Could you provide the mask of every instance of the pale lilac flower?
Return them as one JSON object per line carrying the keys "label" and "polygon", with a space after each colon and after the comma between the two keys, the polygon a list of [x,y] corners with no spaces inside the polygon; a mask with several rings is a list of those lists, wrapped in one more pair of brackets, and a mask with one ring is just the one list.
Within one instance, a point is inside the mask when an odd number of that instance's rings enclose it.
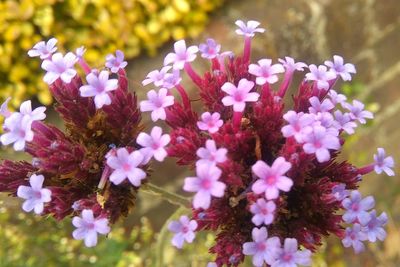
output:
{"label": "pale lilac flower", "polygon": [[220,169],[212,165],[204,164],[202,165],[196,165],[196,177],[189,177],[185,178],[184,185],[183,189],[188,192],[196,192],[193,201],[193,207],[196,209],[202,208],[204,209],[208,209],[210,205],[212,196],[221,198],[224,194],[226,186],[223,182],[218,181],[222,173]]}
{"label": "pale lilac flower", "polygon": [[90,209],[84,209],[81,214],[83,217],[75,216],[72,221],[73,225],[77,228],[72,234],[74,239],[79,240],[83,239],[86,247],[92,247],[96,246],[97,242],[97,233],[104,235],[108,234],[110,232],[110,228],[108,225],[108,218],[94,218],[93,211]]}
{"label": "pale lilac flower", "polygon": [[82,47],[77,48],[75,53],[78,59],[82,59],[85,52],[86,52],[86,48],[84,46],[80,46]]}
{"label": "pale lilac flower", "polygon": [[389,176],[394,176],[394,171],[392,170],[394,167],[394,162],[393,157],[390,156],[386,157],[385,151],[383,148],[379,148],[377,149],[378,153],[376,154],[374,154],[374,160],[375,164],[374,165],[374,169],[377,174],[382,174],[380,173],[384,172]]}
{"label": "pale lilac flower", "polygon": [[302,62],[295,62],[295,60],[293,58],[289,57],[286,56],[285,59],[278,59],[279,62],[284,66],[287,71],[292,72],[296,70],[299,71],[304,71],[304,68],[307,68],[307,64],[306,64]]}
{"label": "pale lilac flower", "polygon": [[352,105],[348,103],[347,103],[343,106],[350,111],[350,115],[353,120],[356,120],[363,124],[367,123],[365,119],[373,119],[373,115],[370,111],[364,110],[364,104],[361,102],[357,100],[353,100]]}
{"label": "pale lilac flower", "polygon": [[220,118],[220,114],[218,112],[214,112],[212,115],[210,112],[206,112],[202,114],[201,117],[202,120],[197,122],[197,125],[200,130],[207,131],[211,134],[214,133],[218,132],[219,128],[223,125],[223,122]]}
{"label": "pale lilac flower", "polygon": [[269,59],[262,59],[258,61],[258,64],[250,64],[248,68],[248,72],[256,76],[256,84],[260,85],[264,85],[266,83],[273,84],[277,82],[279,77],[275,74],[282,73],[285,71],[283,66],[280,64],[275,64],[271,65],[273,60]]}
{"label": "pale lilac flower", "polygon": [[37,121],[44,120],[46,117],[45,110],[46,112],[46,107],[42,106],[34,109],[33,111],[32,109],[31,100],[27,100],[22,103],[20,107],[20,113],[25,116],[27,116],[33,121]]}
{"label": "pale lilac flower", "polygon": [[255,33],[262,33],[266,30],[262,28],[258,28],[258,27],[260,24],[259,22],[252,20],[246,22],[246,25],[242,20],[238,20],[234,23],[240,28],[236,29],[236,33],[239,35],[243,35],[247,37],[254,37]]}
{"label": "pale lilac flower", "polygon": [[337,93],[335,90],[331,89],[328,94],[329,97],[332,103],[336,106],[337,104],[341,104],[342,106],[346,103],[347,97],[345,95]]}
{"label": "pale lilac flower", "polygon": [[176,53],[168,53],[164,60],[164,64],[165,66],[171,64],[173,64],[174,69],[183,69],[186,63],[194,61],[196,57],[196,53],[198,52],[198,47],[196,46],[191,46],[187,48],[186,49],[186,45],[185,40],[181,40],[174,43],[174,52]]}
{"label": "pale lilac flower", "polygon": [[179,220],[177,221],[171,221],[168,226],[168,229],[175,234],[172,240],[172,245],[180,249],[182,248],[185,241],[188,243],[192,243],[195,238],[195,230],[197,229],[198,225],[196,221],[195,220],[191,220],[186,216],[181,216]]}
{"label": "pale lilac flower", "polygon": [[375,204],[374,198],[371,196],[365,197],[363,200],[359,191],[353,190],[348,198],[345,198],[342,202],[343,206],[346,211],[343,215],[343,220],[348,223],[353,223],[358,222],[364,225],[369,221],[370,217],[368,210],[372,209]]}
{"label": "pale lilac flower", "polygon": [[141,186],[141,181],[146,178],[146,173],[141,169],[137,167],[143,163],[144,157],[140,151],[135,151],[130,154],[126,148],[120,148],[116,151],[116,155],[110,155],[107,159],[107,165],[113,169],[113,171],[109,178],[111,182],[118,186],[122,182],[123,182],[127,177],[131,184],[137,187]]}
{"label": "pale lilac flower", "polygon": [[279,190],[286,192],[289,192],[293,184],[292,180],[284,175],[291,167],[291,163],[287,161],[282,157],[278,157],[273,163],[271,167],[262,160],[257,161],[252,167],[253,172],[259,179],[252,185],[252,189],[254,193],[259,194],[264,193],[267,200],[279,198]]}
{"label": "pale lilac flower", "polygon": [[272,223],[274,219],[274,213],[276,209],[276,204],[272,201],[266,201],[262,198],[260,198],[254,203],[250,206],[250,210],[254,215],[252,218],[252,222],[257,226],[259,226],[263,224],[268,225]]}
{"label": "pale lilac flower", "polygon": [[253,255],[252,262],[254,266],[259,267],[264,266],[264,262],[269,265],[273,264],[279,252],[280,246],[280,241],[278,237],[272,237],[268,238],[268,233],[266,227],[260,228],[253,228],[252,233],[253,242],[247,242],[243,244],[243,255]]}
{"label": "pale lilac flower", "polygon": [[338,137],[329,133],[325,127],[321,126],[314,126],[310,131],[304,134],[303,139],[304,143],[303,148],[305,153],[310,154],[315,154],[318,162],[327,162],[330,158],[330,154],[329,149],[338,150],[340,147],[340,143]]}
{"label": "pale lilac flower", "polygon": [[172,95],[168,95],[168,90],[164,88],[161,88],[158,93],[154,90],[149,91],[147,94],[148,100],[142,101],[140,103],[140,109],[142,112],[151,111],[151,117],[153,121],[154,122],[160,119],[165,120],[166,119],[166,115],[165,108],[173,105],[174,103],[174,98]]}
{"label": "pale lilac flower", "polygon": [[350,114],[348,113],[343,113],[339,110],[336,110],[334,113],[335,119],[334,123],[334,127],[338,130],[343,130],[348,134],[352,134],[356,131],[354,130],[357,126],[357,125],[351,118]]}
{"label": "pale lilac flower", "polygon": [[283,115],[283,117],[289,124],[285,126],[283,126],[281,130],[284,137],[288,138],[289,137],[294,136],[297,142],[301,143],[303,140],[304,129],[308,126],[309,126],[315,121],[313,116],[309,114],[304,114],[303,112],[297,113],[295,111],[291,110],[289,111]]}
{"label": "pale lilac flower", "polygon": [[118,87],[118,79],[109,79],[109,75],[108,71],[101,71],[98,75],[92,72],[87,75],[86,78],[88,85],[84,85],[80,87],[80,93],[82,97],[94,97],[94,101],[97,109],[101,108],[105,105],[111,105],[111,100],[109,92],[116,90]]}
{"label": "pale lilac flower", "polygon": [[386,237],[386,232],[383,227],[387,224],[388,218],[386,213],[384,212],[378,217],[376,216],[376,212],[377,211],[373,210],[370,213],[370,219],[368,223],[362,229],[362,231],[366,234],[367,238],[370,242],[376,242],[377,239],[381,241],[384,241]]}
{"label": "pale lilac flower", "polygon": [[66,83],[70,83],[72,79],[77,73],[75,69],[73,68],[78,59],[73,53],[69,52],[64,56],[60,53],[56,53],[50,58],[52,59],[47,59],[43,61],[41,67],[47,72],[43,78],[44,82],[50,85],[54,83],[59,78]]}
{"label": "pale lilac flower", "polygon": [[2,104],[0,108],[0,115],[1,115],[6,118],[10,116],[11,116],[12,112],[8,109],[8,104],[11,99],[11,97],[8,97]]}
{"label": "pale lilac flower", "polygon": [[351,78],[351,73],[356,73],[356,70],[354,65],[349,63],[344,64],[344,61],[342,57],[334,54],[333,58],[333,62],[328,60],[324,62],[325,65],[331,68],[331,70],[335,72],[337,74],[335,75],[340,75],[343,81],[350,81],[352,77]]}
{"label": "pale lilac flower", "polygon": [[116,54],[115,56],[112,54],[108,54],[106,57],[106,62],[105,66],[110,69],[111,72],[113,73],[117,73],[120,69],[124,69],[127,65],[128,64],[125,60],[124,62],[124,53],[120,50],[116,50]]}
{"label": "pale lilac flower", "polygon": [[316,114],[322,112],[327,112],[331,111],[334,107],[333,103],[328,99],[324,99],[321,103],[318,97],[314,96],[309,99],[311,106],[310,108],[309,106],[309,113],[314,114]]}
{"label": "pale lilac flower", "polygon": [[341,184],[335,185],[332,189],[332,195],[337,199],[335,200],[341,201],[349,196],[350,193],[349,190],[346,190],[346,185],[342,183]]}
{"label": "pale lilac flower", "polygon": [[343,240],[342,239],[342,244],[347,248],[352,246],[354,250],[357,254],[363,251],[364,251],[365,247],[362,241],[366,239],[366,234],[361,231],[362,229],[360,224],[354,224],[353,227],[349,227],[345,229],[345,236]]}
{"label": "pale lilac flower", "polygon": [[159,70],[154,70],[148,73],[145,80],[142,81],[142,84],[145,86],[151,83],[152,83],[157,87],[163,86],[165,77],[168,73],[168,72],[171,68],[171,66],[166,66]]}
{"label": "pale lilac flower", "polygon": [[[325,128],[327,134],[337,137],[339,135],[339,131],[338,130],[335,126],[335,121],[333,115],[329,112],[320,112],[316,114],[314,114],[314,121],[313,126],[321,126]],[[306,136],[311,130],[311,128],[308,128],[304,131]]]}
{"label": "pale lilac flower", "polygon": [[233,110],[236,112],[243,112],[245,108],[246,102],[256,102],[260,95],[256,92],[250,92],[254,86],[254,82],[248,80],[244,78],[239,81],[237,88],[233,83],[227,82],[220,88],[229,95],[223,98],[222,101],[225,106],[233,106]]}
{"label": "pale lilac flower", "polygon": [[18,187],[17,194],[18,197],[25,199],[22,207],[25,212],[29,212],[33,210],[37,214],[42,214],[44,207],[44,203],[51,201],[51,192],[49,189],[43,188],[44,176],[40,175],[33,174],[29,179],[30,186],[21,185]]}
{"label": "pale lilac flower", "polygon": [[199,45],[199,49],[203,58],[210,59],[216,58],[220,52],[221,46],[220,44],[216,43],[214,39],[212,39],[210,38],[205,41],[207,42]]}
{"label": "pale lilac flower", "polygon": [[0,140],[3,145],[8,145],[14,143],[13,147],[15,151],[20,151],[24,150],[26,142],[30,142],[33,140],[34,134],[31,128],[32,122],[33,122],[30,116],[25,116],[18,112],[15,112],[4,121],[3,129],[5,130],[5,134],[1,135]]}
{"label": "pale lilac flower", "polygon": [[171,73],[166,73],[166,74],[163,81],[162,87],[169,89],[171,89],[177,86],[182,80],[181,76],[180,75],[180,70],[176,69],[175,69],[171,71],[173,72]]}
{"label": "pale lilac flower", "polygon": [[328,90],[329,88],[329,82],[327,82],[336,78],[336,74],[332,71],[328,71],[326,66],[322,65],[318,66],[318,67],[312,63],[309,67],[310,72],[306,74],[306,80],[311,81],[315,81],[317,84],[317,88],[319,89]]}
{"label": "pale lilac flower", "polygon": [[200,159],[198,160],[196,164],[201,164],[199,165],[206,164],[211,164],[216,165],[216,164],[225,162],[227,160],[227,156],[226,155],[228,151],[224,148],[221,148],[217,149],[216,144],[214,140],[207,140],[206,143],[205,147],[202,147],[198,149],[196,153],[197,155]]}
{"label": "pale lilac flower", "polygon": [[152,128],[150,135],[146,133],[142,132],[137,136],[136,142],[144,148],[139,149],[144,157],[143,164],[147,164],[152,157],[153,157],[158,161],[162,162],[165,158],[167,156],[167,152],[165,148],[170,142],[170,136],[167,134],[162,135],[162,129],[157,126]]}
{"label": "pale lilac flower", "polygon": [[34,45],[34,47],[30,50],[28,52],[29,57],[40,57],[40,59],[46,59],[50,58],[53,53],[57,50],[57,47],[55,46],[57,42],[57,39],[53,38],[52,38],[46,42],[45,41],[41,41]]}
{"label": "pale lilac flower", "polygon": [[296,267],[297,265],[306,266],[311,266],[311,251],[306,249],[302,251],[298,249],[298,241],[294,238],[286,238],[284,242],[283,248],[280,249],[277,256],[276,261],[271,264],[271,267]]}

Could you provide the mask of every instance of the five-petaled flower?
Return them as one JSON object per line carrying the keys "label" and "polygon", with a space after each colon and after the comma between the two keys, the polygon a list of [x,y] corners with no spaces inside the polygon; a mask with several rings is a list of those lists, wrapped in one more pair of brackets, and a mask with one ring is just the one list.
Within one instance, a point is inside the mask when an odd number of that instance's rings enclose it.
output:
{"label": "five-petaled flower", "polygon": [[361,252],[365,249],[365,245],[361,242],[367,239],[366,235],[363,231],[362,233],[362,228],[360,224],[354,224],[353,227],[349,227],[345,229],[345,236],[342,241],[342,244],[347,248],[352,246],[354,250],[357,254]]}
{"label": "five-petaled flower", "polygon": [[24,211],[29,212],[33,210],[37,214],[41,214],[44,209],[44,203],[51,202],[51,190],[43,188],[44,176],[40,175],[33,174],[29,180],[30,186],[20,185],[17,191],[17,196],[21,198],[26,199],[22,206]]}
{"label": "five-petaled flower", "polygon": [[157,161],[163,161],[167,155],[165,148],[170,142],[170,136],[167,134],[162,135],[162,129],[156,125],[151,131],[150,135],[146,133],[142,132],[137,136],[136,142],[144,148],[139,149],[144,157],[143,163],[146,165],[153,156]]}
{"label": "five-petaled flower", "polygon": [[223,120],[220,119],[221,115],[217,112],[215,112],[211,114],[210,112],[206,112],[201,115],[201,121],[199,121],[198,120],[197,125],[200,130],[207,131],[211,134],[214,133],[216,133],[223,124]]}
{"label": "five-petaled flower", "polygon": [[325,127],[316,125],[316,126],[312,127],[309,132],[303,135],[303,142],[304,140],[303,148],[305,153],[310,154],[315,154],[318,162],[327,162],[330,158],[330,154],[329,149],[336,150],[340,148],[340,143],[338,137],[330,133]]}
{"label": "five-petaled flower", "polygon": [[225,93],[229,94],[222,99],[222,103],[226,106],[233,106],[233,110],[236,112],[243,112],[245,108],[246,102],[256,102],[260,95],[256,92],[250,92],[254,86],[254,82],[248,80],[244,78],[239,81],[237,88],[233,83],[227,82],[221,87],[222,91],[227,92]]}
{"label": "five-petaled flower", "polygon": [[274,213],[276,209],[276,204],[272,201],[265,201],[265,199],[261,198],[254,203],[250,206],[250,210],[254,215],[252,218],[252,222],[257,226],[259,226],[263,224],[268,225],[272,223],[274,219]]}
{"label": "five-petaled flower", "polygon": [[175,234],[172,240],[172,245],[180,249],[182,248],[185,241],[188,243],[192,243],[195,238],[195,230],[197,229],[198,225],[196,221],[195,220],[191,220],[186,216],[181,216],[178,221],[173,221],[169,223],[168,228],[169,230]]}
{"label": "five-petaled flower", "polygon": [[29,116],[25,116],[18,112],[15,112],[5,119],[4,123],[3,128],[5,132],[0,138],[2,145],[8,145],[14,143],[13,147],[15,151],[20,151],[24,150],[26,143],[33,140],[34,134],[31,128],[32,124],[32,120]]}
{"label": "five-petaled flower", "polygon": [[41,67],[47,72],[43,78],[44,82],[50,85],[54,83],[59,77],[63,82],[67,83],[67,84],[71,82],[72,78],[74,78],[77,73],[75,69],[73,68],[78,59],[72,52],[68,52],[64,57],[61,53],[55,53],[51,58],[43,60]]}
{"label": "five-petaled flower", "polygon": [[227,158],[226,154],[228,153],[227,149],[223,148],[221,148],[217,149],[216,144],[214,140],[207,140],[206,142],[206,146],[204,147],[199,148],[196,153],[199,158],[201,158],[195,163],[200,165],[205,164],[211,164],[216,165],[216,164],[225,162]]}
{"label": "five-petaled flower", "polygon": [[270,267],[295,267],[298,265],[307,266],[311,266],[311,251],[306,249],[302,251],[298,249],[298,243],[296,239],[292,238],[286,238],[283,247],[279,249],[278,255],[275,262]]}
{"label": "five-petaled flower", "polygon": [[359,121],[361,124],[365,124],[366,122],[365,118],[366,119],[373,119],[373,115],[370,111],[364,110],[364,104],[357,100],[353,100],[352,103],[353,104],[345,103],[343,106],[351,112],[349,114],[352,119],[355,120]]}
{"label": "five-petaled flower", "polygon": [[315,81],[318,89],[328,90],[330,86],[329,81],[334,80],[336,77],[336,73],[330,70],[327,70],[327,67],[323,65],[317,66],[313,64],[312,63],[309,67],[310,72],[306,74],[306,80],[311,81]]}
{"label": "five-petaled flower", "polygon": [[127,65],[127,63],[128,62],[124,61],[124,54],[122,51],[118,50],[116,50],[116,55],[110,54],[106,56],[106,62],[105,66],[110,69],[111,72],[113,73],[117,73],[120,69],[124,69]]}
{"label": "five-petaled flower", "polygon": [[277,82],[279,77],[275,74],[282,73],[285,71],[283,66],[280,64],[273,64],[272,66],[272,60],[270,59],[262,59],[258,61],[258,64],[250,64],[248,68],[248,72],[256,76],[256,84],[260,85],[264,85],[266,83],[273,84]]}
{"label": "five-petaled flower", "polygon": [[72,221],[73,224],[77,229],[73,231],[73,238],[79,240],[84,240],[85,246],[92,247],[96,246],[97,242],[97,233],[104,235],[108,234],[110,232],[110,228],[108,225],[108,219],[100,217],[94,218],[93,210],[87,209],[82,210],[82,217],[75,216]]}
{"label": "five-petaled flower", "polygon": [[200,52],[202,57],[208,59],[212,59],[217,57],[221,48],[221,45],[217,43],[216,43],[214,39],[213,39],[210,38],[206,40],[206,43],[200,44],[199,47]]}
{"label": "five-petaled flower", "polygon": [[151,117],[154,122],[160,119],[160,120],[164,120],[166,119],[166,115],[165,108],[173,105],[174,103],[174,98],[172,95],[168,95],[168,90],[164,88],[161,88],[158,93],[154,90],[149,91],[147,94],[148,100],[142,101],[140,103],[140,108],[142,112],[151,111]]}
{"label": "five-petaled flower", "polygon": [[168,53],[164,60],[164,64],[165,66],[171,64],[173,64],[174,69],[183,69],[186,63],[194,61],[196,57],[196,53],[198,52],[198,47],[196,46],[191,46],[187,48],[186,45],[185,40],[180,40],[174,43],[174,52],[176,53]]}
{"label": "five-petaled flower", "polygon": [[145,86],[151,83],[152,83],[157,87],[163,86],[165,78],[171,68],[171,66],[166,66],[159,70],[154,70],[148,73],[145,80],[142,81],[142,84]]}
{"label": "five-petaled flower", "polygon": [[346,198],[341,202],[346,211],[343,215],[343,220],[348,223],[353,223],[357,222],[364,225],[370,220],[370,215],[368,211],[374,207],[375,203],[374,198],[371,196],[365,197],[363,200],[359,191],[353,190],[348,198]]}
{"label": "five-petaled flower", "polygon": [[375,164],[374,165],[374,169],[377,174],[382,174],[380,173],[384,172],[389,176],[394,176],[395,173],[394,172],[392,169],[394,168],[394,162],[393,157],[390,156],[386,157],[385,150],[382,148],[378,148],[377,151],[379,153],[375,154],[374,155],[374,160]]}
{"label": "five-petaled flower", "polygon": [[309,114],[304,114],[303,112],[297,113],[295,111],[291,110],[289,111],[283,115],[284,120],[286,120],[289,124],[282,127],[281,131],[282,131],[283,136],[287,138],[293,136],[296,140],[298,142],[302,142],[303,140],[304,130],[309,126],[315,121],[313,116]]}
{"label": "five-petaled flower", "polygon": [[236,33],[239,35],[243,35],[247,37],[254,37],[255,33],[262,33],[266,30],[262,28],[258,28],[258,27],[260,24],[259,22],[252,20],[246,22],[246,25],[242,20],[238,20],[234,23],[240,28],[236,29]]}
{"label": "five-petaled flower", "polygon": [[48,42],[42,41],[41,41],[34,45],[34,47],[30,50],[28,52],[29,57],[40,57],[40,59],[47,59],[51,58],[52,54],[57,50],[57,47],[55,46],[57,42],[57,39],[53,38],[52,38],[47,41]]}
{"label": "five-petaled flower", "polygon": [[375,209],[370,212],[370,219],[367,224],[363,227],[362,231],[366,234],[368,241],[372,242],[376,242],[377,239],[383,242],[386,237],[386,232],[383,227],[387,224],[388,218],[387,214],[385,212],[381,213],[382,214],[378,216],[377,217]]}
{"label": "five-petaled flower", "polygon": [[299,71],[304,71],[304,68],[307,68],[307,64],[306,64],[303,62],[295,62],[295,60],[293,58],[289,57],[286,56],[285,59],[278,59],[279,62],[285,67],[286,71],[292,72],[296,70]]}
{"label": "five-petaled flower", "polygon": [[345,81],[351,81],[351,73],[356,73],[356,70],[354,65],[349,63],[344,64],[344,62],[343,57],[334,54],[333,58],[333,62],[328,60],[324,62],[325,65],[331,68],[331,70],[335,72],[337,76],[341,76],[342,80]]}

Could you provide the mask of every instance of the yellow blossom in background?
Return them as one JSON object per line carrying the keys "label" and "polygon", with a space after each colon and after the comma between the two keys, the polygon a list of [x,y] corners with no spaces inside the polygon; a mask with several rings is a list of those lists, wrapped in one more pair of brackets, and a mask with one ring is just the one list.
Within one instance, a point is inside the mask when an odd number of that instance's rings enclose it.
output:
{"label": "yellow blossom in background", "polygon": [[58,38],[58,46],[72,51],[83,45],[88,48],[85,59],[96,67],[103,61],[105,55],[119,49],[123,50],[127,58],[133,58],[143,51],[151,55],[155,54],[158,47],[170,39],[180,39],[186,37],[193,37],[199,34],[207,21],[207,14],[220,5],[225,0],[121,0],[117,1],[99,0],[2,0],[0,6],[0,100],[4,101],[6,97],[12,96],[12,105],[17,106],[25,99],[36,96],[42,104],[50,104],[52,100],[46,86],[42,81],[42,75],[39,60],[29,60],[27,52],[34,44],[41,40],[47,40],[53,37]]}

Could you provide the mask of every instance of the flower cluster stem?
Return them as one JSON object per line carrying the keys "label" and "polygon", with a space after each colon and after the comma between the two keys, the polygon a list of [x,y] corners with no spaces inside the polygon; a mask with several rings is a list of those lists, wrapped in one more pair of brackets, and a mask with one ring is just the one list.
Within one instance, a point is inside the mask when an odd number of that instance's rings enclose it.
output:
{"label": "flower cluster stem", "polygon": [[201,87],[202,83],[202,80],[200,76],[195,72],[190,64],[191,63],[185,63],[184,68],[189,77],[190,77],[195,84],[199,87]]}

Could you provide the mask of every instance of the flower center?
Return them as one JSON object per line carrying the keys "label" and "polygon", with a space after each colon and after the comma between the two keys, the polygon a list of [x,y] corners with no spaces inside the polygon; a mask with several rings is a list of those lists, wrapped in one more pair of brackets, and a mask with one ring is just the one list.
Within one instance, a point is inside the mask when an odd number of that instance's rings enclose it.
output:
{"label": "flower center", "polygon": [[277,179],[276,175],[269,175],[271,176],[267,176],[265,180],[265,182],[269,185],[273,185],[275,184]]}
{"label": "flower center", "polygon": [[287,253],[285,253],[282,257],[283,261],[288,262],[290,262],[292,259],[292,255]]}
{"label": "flower center", "polygon": [[207,190],[211,188],[212,182],[208,179],[203,179],[201,182],[201,186],[202,188]]}
{"label": "flower center", "polygon": [[266,249],[266,244],[263,242],[259,242],[261,243],[257,243],[257,250],[260,251],[265,251]]}
{"label": "flower center", "polygon": [[189,228],[187,226],[183,226],[182,228],[182,232],[185,233],[189,232]]}
{"label": "flower center", "polygon": [[354,211],[358,211],[359,209],[359,204],[357,203],[353,203],[351,207],[352,210]]}
{"label": "flower center", "polygon": [[235,92],[234,97],[233,95],[234,100],[238,102],[242,102],[243,100],[243,95],[239,92]]}
{"label": "flower center", "polygon": [[34,191],[33,196],[33,197],[37,199],[41,199],[42,198],[42,194],[41,191]]}
{"label": "flower center", "polygon": [[123,166],[122,165],[124,171],[130,171],[131,169],[131,167],[129,163],[124,163]]}

